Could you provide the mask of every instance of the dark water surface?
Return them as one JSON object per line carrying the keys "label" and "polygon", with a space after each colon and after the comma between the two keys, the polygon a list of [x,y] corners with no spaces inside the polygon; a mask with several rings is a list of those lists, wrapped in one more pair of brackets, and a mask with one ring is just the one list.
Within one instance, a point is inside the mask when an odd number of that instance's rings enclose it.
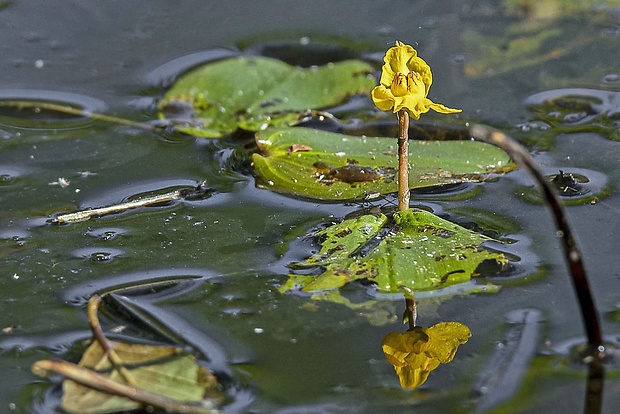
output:
{"label": "dark water surface", "polygon": [[[520,259],[508,274],[482,275],[478,288],[488,281],[501,287],[497,292],[421,296],[418,323],[427,327],[442,321],[460,321],[474,333],[451,364],[439,367],[419,390],[404,391],[383,355],[380,341],[390,331],[405,331],[399,321],[405,301],[376,295],[362,286],[346,287],[344,294],[356,303],[373,302],[363,310],[276,290],[287,278],[287,263],[309,256],[313,248],[308,240],[293,241],[311,229],[369,207],[361,204],[320,203],[283,196],[257,187],[243,159],[243,142],[234,137],[216,141],[146,131],[76,116],[0,107],[0,335],[0,412],[55,412],[59,389],[29,372],[33,361],[50,358],[77,360],[89,333],[85,305],[92,294],[111,293],[103,328],[129,324],[122,335],[184,344],[221,377],[232,401],[228,411],[332,413],[357,412],[471,412],[482,411],[558,413],[583,411],[586,369],[571,350],[585,340],[581,319],[548,211],[541,205],[525,173],[518,170],[481,185],[464,185],[432,193],[414,193],[411,202],[494,237],[516,241],[505,248]],[[344,2],[58,1],[30,2],[0,1],[0,100],[31,99],[67,104],[143,122],[156,120],[155,102],[180,73],[197,64],[241,53],[273,56],[304,67],[354,57],[368,60],[379,70],[383,53],[397,39],[414,45],[433,69],[432,100],[464,110],[459,116],[428,115],[422,122],[442,131],[484,122],[526,142],[546,174],[573,173],[580,191],[565,194],[570,217],[580,240],[604,329],[611,346],[620,342],[620,272],[618,268],[620,199],[616,193],[620,175],[620,74],[616,56],[620,46],[620,12],[617,2],[598,2],[589,8],[572,1],[512,2],[489,1],[409,2]],[[61,213],[119,203],[143,195],[196,186],[205,179],[209,190],[204,196],[66,225],[53,225],[48,220]],[[397,127],[392,115],[375,111],[369,98],[357,98],[340,112],[356,114],[355,133],[394,136]],[[620,385],[614,363],[609,364],[602,410],[612,414],[620,404]],[[121,309],[141,309],[143,317],[120,318]],[[494,377],[504,369],[512,389]],[[140,289],[146,282],[159,282],[153,289]]]}

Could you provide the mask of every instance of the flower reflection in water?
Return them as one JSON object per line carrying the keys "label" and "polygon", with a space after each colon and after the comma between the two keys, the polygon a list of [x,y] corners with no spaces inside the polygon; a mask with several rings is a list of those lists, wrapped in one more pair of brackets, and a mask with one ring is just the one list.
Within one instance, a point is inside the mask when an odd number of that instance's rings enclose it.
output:
{"label": "flower reflection in water", "polygon": [[466,343],[471,335],[470,328],[458,322],[441,322],[429,328],[415,326],[415,306],[413,300],[407,299],[408,310],[405,314],[411,326],[405,333],[391,332],[381,341],[384,354],[389,363],[393,365],[398,376],[402,387],[406,389],[413,389],[423,384],[426,380],[430,372],[437,368],[440,364],[451,362],[455,355],[459,345]]}

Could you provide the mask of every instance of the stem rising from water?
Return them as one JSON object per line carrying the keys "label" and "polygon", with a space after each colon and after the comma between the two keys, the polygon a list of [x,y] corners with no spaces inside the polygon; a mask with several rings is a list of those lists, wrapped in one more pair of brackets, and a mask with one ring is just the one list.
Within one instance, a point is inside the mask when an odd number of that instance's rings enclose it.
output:
{"label": "stem rising from water", "polygon": [[400,110],[398,113],[399,126],[398,149],[399,162],[398,179],[398,210],[401,211],[409,208],[410,193],[409,186],[409,165],[408,160],[409,144],[408,140],[409,120],[409,116],[408,112],[404,110]]}

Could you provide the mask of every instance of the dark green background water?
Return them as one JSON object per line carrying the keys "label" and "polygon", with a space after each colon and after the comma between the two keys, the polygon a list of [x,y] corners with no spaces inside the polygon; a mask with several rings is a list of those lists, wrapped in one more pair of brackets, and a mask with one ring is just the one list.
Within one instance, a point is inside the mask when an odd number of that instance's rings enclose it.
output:
{"label": "dark green background water", "polygon": [[[509,248],[523,259],[512,275],[488,279],[503,286],[499,292],[420,300],[419,323],[426,327],[442,321],[458,321],[469,326],[473,335],[451,364],[438,368],[419,391],[403,391],[381,351],[381,340],[389,331],[405,331],[395,318],[405,309],[402,301],[385,299],[371,306],[372,321],[391,321],[378,326],[357,311],[339,305],[276,291],[286,279],[286,264],[311,254],[310,244],[288,243],[314,226],[362,209],[361,205],[327,204],[293,199],[256,188],[254,178],[228,160],[236,141],[212,142],[145,132],[134,128],[44,114],[44,118],[0,108],[0,327],[13,329],[0,335],[0,412],[51,412],[58,390],[29,372],[31,363],[46,358],[77,359],[76,343],[89,337],[84,306],[89,296],[151,278],[189,278],[185,282],[157,293],[139,292],[132,296],[156,318],[216,370],[228,372],[239,391],[233,408],[261,412],[468,412],[484,405],[478,395],[480,381],[498,368],[487,366],[495,349],[511,329],[504,315],[528,307],[541,311],[536,334],[523,340],[534,345],[536,359],[523,358],[519,365],[537,376],[523,381],[520,393],[503,404],[504,412],[581,412],[585,390],[585,369],[565,354],[563,345],[584,340],[580,316],[547,209],[520,196],[530,181],[520,170],[483,185],[453,189],[443,196],[412,197],[414,201],[450,218],[518,241]],[[426,122],[464,127],[473,122],[488,123],[524,140],[549,175],[561,170],[583,174],[591,180],[590,195],[607,194],[596,201],[567,208],[580,240],[605,331],[613,342],[619,339],[620,272],[618,268],[620,198],[615,194],[620,177],[620,143],[610,139],[618,135],[620,12],[616,3],[599,1],[578,10],[578,2],[541,1],[529,8],[498,1],[289,2],[113,1],[0,2],[0,99],[22,97],[74,102],[98,111],[142,121],[154,120],[153,104],[177,74],[197,63],[239,52],[273,54],[305,66],[348,57],[364,57],[379,69],[383,53],[397,39],[414,45],[433,69],[432,100],[464,110],[458,117],[427,116]],[[140,210],[66,226],[45,223],[54,214],[121,202],[131,196],[175,186],[192,186],[205,179],[214,192],[206,199]],[[543,109],[543,118],[525,104],[530,95],[560,88],[586,88],[579,93],[600,100],[600,90],[610,91],[596,110],[571,107]],[[620,403],[620,386],[611,366],[605,386],[604,412],[613,412]],[[380,119],[394,130],[395,123],[389,113],[376,114],[369,99],[360,102],[366,121]],[[126,334],[163,339],[134,322]],[[371,300],[363,288],[351,287],[346,294],[359,301]],[[109,328],[125,322],[112,312],[104,321]],[[449,196],[478,189],[473,197],[451,201]],[[71,181],[66,188],[50,184],[62,177]],[[507,341],[513,351],[525,345]]]}

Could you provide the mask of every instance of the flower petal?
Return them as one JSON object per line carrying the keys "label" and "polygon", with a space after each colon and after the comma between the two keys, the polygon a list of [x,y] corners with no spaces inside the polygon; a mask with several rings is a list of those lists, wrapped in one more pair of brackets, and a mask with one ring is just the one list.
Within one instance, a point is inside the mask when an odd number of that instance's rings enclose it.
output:
{"label": "flower petal", "polygon": [[379,109],[384,111],[392,109],[394,105],[394,97],[391,90],[382,85],[374,87],[371,93],[371,96],[374,103]]}
{"label": "flower petal", "polygon": [[417,72],[422,80],[425,86],[425,96],[427,96],[432,82],[432,74],[430,66],[421,58],[417,56],[413,56],[409,61],[407,65],[410,71]]}
{"label": "flower petal", "polygon": [[404,341],[405,337],[401,334],[396,332],[391,332],[383,339],[382,343],[382,347],[385,357],[392,366],[397,367],[401,367],[406,365],[405,360],[409,353],[410,352],[406,349],[406,345]]}
{"label": "flower petal", "polygon": [[459,345],[466,343],[471,335],[470,329],[466,326],[457,322],[441,322],[427,330],[430,340],[426,351],[427,355],[438,359],[439,362],[444,363],[450,362],[453,358]]}
{"label": "flower petal", "polygon": [[395,46],[389,49],[386,53],[384,60],[385,64],[383,65],[380,83],[385,86],[391,85],[395,75],[398,73],[408,74],[410,70],[408,66],[408,62],[417,56],[417,52],[411,45],[405,45],[402,43],[397,41]]}
{"label": "flower petal", "polygon": [[417,52],[412,46],[396,41],[394,46],[386,52],[380,80],[380,85],[374,88],[371,94],[373,102],[381,110],[391,110],[395,113],[405,109],[414,120],[418,120],[421,114],[425,113],[432,109],[440,113],[452,113],[461,112],[461,110],[449,108],[441,104],[437,104],[426,98],[432,83],[432,75],[430,67],[424,60],[417,56]]}
{"label": "flower petal", "polygon": [[429,375],[430,371],[424,371],[418,368],[417,369],[410,366],[406,366],[402,367],[395,367],[395,370],[399,378],[400,382],[402,388],[409,389],[413,389],[421,385],[425,382]]}
{"label": "flower petal", "polygon": [[433,110],[437,112],[446,114],[451,113],[458,113],[462,111],[463,110],[459,109],[449,108],[441,104],[435,103],[430,100],[431,99],[426,99],[428,107]]}
{"label": "flower petal", "polygon": [[428,112],[430,108],[428,104],[429,100],[420,96],[408,95],[400,98],[396,98],[394,108],[394,113],[398,112],[398,111],[402,109],[406,109],[412,119],[417,120],[419,119],[421,114]]}
{"label": "flower petal", "polygon": [[388,63],[385,63],[382,68],[380,81],[379,84],[388,88],[390,87],[396,74],[392,69]]}

